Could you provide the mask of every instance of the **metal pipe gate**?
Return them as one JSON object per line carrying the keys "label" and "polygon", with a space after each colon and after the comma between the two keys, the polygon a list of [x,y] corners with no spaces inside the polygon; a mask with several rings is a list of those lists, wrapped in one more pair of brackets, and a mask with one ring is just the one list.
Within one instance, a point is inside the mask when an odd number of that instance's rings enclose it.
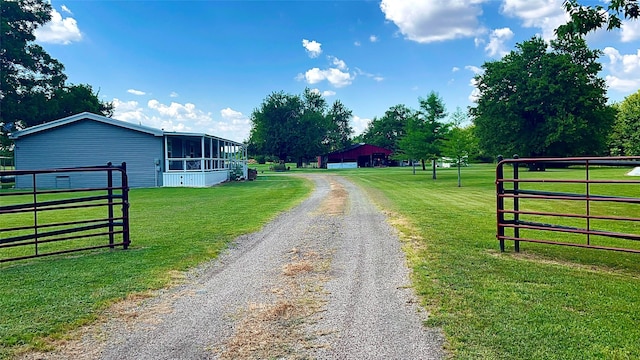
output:
{"label": "metal pipe gate", "polygon": [[[513,241],[515,251],[520,252],[520,241],[639,253],[640,247],[630,247],[615,245],[605,239],[640,240],[640,197],[640,180],[630,179],[604,179],[591,176],[594,169],[603,168],[620,167],[622,172],[625,167],[640,167],[640,157],[584,157],[562,158],[519,158],[515,154],[513,159],[504,159],[499,156],[496,170],[497,230],[496,236],[499,241],[501,251],[505,252],[505,240]],[[525,165],[531,169],[542,170],[547,168],[572,167],[584,168],[584,179],[559,179],[553,176],[553,171],[530,171],[520,172],[520,167]],[[506,166],[513,167],[510,176],[506,170]],[[610,194],[595,194],[594,189]],[[616,190],[625,193],[617,195]]]}
{"label": "metal pipe gate", "polygon": [[[24,170],[2,171],[2,176],[27,176],[31,178],[32,185],[30,190],[7,190],[0,192],[0,262],[4,262],[93,249],[121,246],[126,250],[130,244],[129,231],[129,189],[125,162],[118,166],[114,166],[110,163],[104,166],[35,170]],[[56,179],[65,177],[69,173],[103,173],[106,177],[106,187],[56,189],[38,189],[38,178],[47,174],[60,174]],[[30,248],[34,251],[30,254],[24,247]],[[89,244],[85,239],[97,240]],[[119,178],[114,179],[114,174],[120,174]],[[82,243],[77,246],[71,244]]]}

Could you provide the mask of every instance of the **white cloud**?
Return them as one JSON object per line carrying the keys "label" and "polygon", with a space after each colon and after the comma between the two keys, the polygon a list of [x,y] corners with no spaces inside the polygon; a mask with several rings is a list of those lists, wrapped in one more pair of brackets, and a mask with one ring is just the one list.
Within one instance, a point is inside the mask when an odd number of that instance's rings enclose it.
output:
{"label": "white cloud", "polygon": [[355,41],[354,44],[354,45],[358,47],[362,45],[361,44],[359,41]]}
{"label": "white cloud", "polygon": [[618,77],[611,75],[607,75],[605,78],[608,87],[617,91],[624,92],[624,93],[628,92],[630,93],[637,90],[640,86],[640,79],[636,78],[637,79],[622,79]]}
{"label": "white cloud", "polygon": [[497,56],[502,57],[508,53],[506,47],[505,42],[513,38],[514,34],[510,28],[506,27],[506,28],[495,29],[491,33],[489,37],[489,43],[486,45],[485,50],[488,56],[494,57]]}
{"label": "white cloud", "polygon": [[351,84],[355,78],[355,74],[348,73],[348,68],[345,62],[334,56],[328,56],[331,65],[336,67],[330,67],[326,69],[321,69],[317,67],[308,70],[303,74],[298,74],[296,78],[298,80],[304,80],[309,84],[315,84],[326,80],[333,86],[338,88],[346,86]]}
{"label": "white cloud", "polygon": [[302,44],[309,56],[309,57],[314,58],[318,57],[322,52],[321,45],[322,44],[315,41],[316,40],[310,41],[306,39],[302,39]]}
{"label": "white cloud", "polygon": [[479,5],[486,0],[381,0],[380,7],[387,20],[394,22],[401,32],[407,39],[421,43],[426,43],[450,40],[459,38],[472,37],[484,31],[477,18],[483,13]]}
{"label": "white cloud", "polygon": [[482,39],[484,38],[475,37],[474,39],[474,43],[475,47],[478,47],[486,43],[486,40]]}
{"label": "white cloud", "polygon": [[251,122],[244,114],[239,111],[234,110],[228,107],[220,110],[220,115],[225,121],[226,119],[229,126],[240,128],[245,128],[250,126]]}
{"label": "white cloud", "polygon": [[82,35],[75,19],[70,17],[64,18],[62,16],[59,12],[52,8],[51,15],[51,20],[39,28],[35,29],[34,34],[36,36],[36,40],[43,43],[50,43],[67,45],[82,40]]}
{"label": "white cloud", "polygon": [[114,113],[113,117],[117,119],[129,122],[136,123],[141,123],[144,119],[146,123],[146,116],[144,113],[143,108],[140,107],[138,101],[122,101],[116,98],[115,97],[112,101],[114,108]]}
{"label": "white cloud", "polygon": [[374,80],[375,81],[380,82],[384,80],[384,77],[370,73],[364,71],[359,68],[355,68],[356,73],[359,75],[365,76]]}
{"label": "white cloud", "polygon": [[451,71],[453,72],[457,72],[461,69],[458,67],[457,67],[454,66]]}
{"label": "white cloud", "polygon": [[474,73],[475,74],[479,74],[483,72],[482,68],[475,66],[471,65],[467,65],[466,67],[465,65],[465,69],[470,71]]}
{"label": "white cloud", "polygon": [[328,97],[336,95],[336,93],[335,91],[327,90],[321,92],[318,88],[314,88],[310,90],[310,91],[316,94],[321,95],[324,97]]}
{"label": "white cloud", "polygon": [[636,21],[623,21],[621,28],[621,42],[631,42],[640,39],[640,21],[634,20]]}
{"label": "white cloud", "polygon": [[176,92],[172,92],[168,95],[170,96],[168,97],[175,98],[179,97],[179,94]]}
{"label": "white cloud", "polygon": [[142,91],[134,89],[128,89],[127,92],[131,94],[141,96],[141,95],[145,95],[146,93]]}
{"label": "white cloud", "polygon": [[365,118],[360,118],[359,116],[355,115],[354,115],[351,120],[351,125],[354,131],[354,135],[358,135],[362,134],[367,127],[371,121],[371,119]]}
{"label": "white cloud", "polygon": [[320,82],[326,80],[332,85],[338,88],[346,86],[351,84],[356,77],[347,72],[344,72],[339,69],[335,68],[331,68],[323,70],[316,67],[309,70],[304,74],[304,78],[308,84],[315,84]]}
{"label": "white cloud", "polygon": [[62,5],[61,8],[62,11],[71,15],[73,15],[72,11],[65,5]]}
{"label": "white cloud", "polygon": [[480,91],[477,86],[477,82],[474,77],[470,81],[469,86],[471,86],[473,88],[471,92],[468,97],[469,101],[476,103],[480,96]]}
{"label": "white cloud", "polygon": [[469,101],[474,102],[475,102],[479,99],[480,93],[479,89],[477,87],[477,81],[474,79],[475,75],[478,75],[483,73],[483,69],[479,67],[471,65],[466,65],[465,69],[473,73],[474,77],[472,77],[469,82],[469,86],[473,88],[471,92],[468,97]]}
{"label": "white cloud", "polygon": [[341,60],[334,56],[328,56],[329,60],[331,61],[332,65],[336,66],[338,69],[343,70],[347,70],[347,66],[345,62],[342,60]]}
{"label": "white cloud", "polygon": [[640,86],[640,50],[639,48],[635,54],[622,54],[616,49],[612,47],[607,47],[602,51],[609,58],[609,63],[604,65],[605,69],[610,73],[605,79],[610,89],[622,92],[629,92],[636,91]]}
{"label": "white cloud", "polygon": [[369,41],[374,43],[378,41],[378,37],[375,35],[370,35],[369,40]]}
{"label": "white cloud", "polygon": [[220,111],[221,120],[216,120],[211,113],[200,110],[192,103],[183,104],[172,102],[168,106],[154,99],[149,101],[146,107],[141,106],[135,101],[124,102],[113,98],[114,110],[113,118],[169,131],[204,133],[238,141],[247,140],[250,129],[250,120],[240,112],[228,107]]}
{"label": "white cloud", "polygon": [[555,38],[554,30],[559,26],[565,23],[569,20],[569,16],[565,11],[563,5],[563,0],[504,0],[500,11],[506,16],[518,18],[522,21],[522,26],[528,28],[538,28],[542,31],[541,35],[545,40],[549,40]]}

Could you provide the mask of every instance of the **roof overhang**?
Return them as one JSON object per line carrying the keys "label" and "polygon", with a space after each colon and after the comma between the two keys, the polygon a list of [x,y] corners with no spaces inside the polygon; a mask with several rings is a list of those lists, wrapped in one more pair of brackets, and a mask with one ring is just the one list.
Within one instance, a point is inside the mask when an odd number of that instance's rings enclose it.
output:
{"label": "roof overhang", "polygon": [[164,131],[159,129],[141,125],[137,125],[132,123],[103,116],[87,112],[81,113],[64,118],[46,123],[30,127],[16,132],[9,135],[10,139],[17,139],[21,137],[30,135],[80,121],[87,119],[103,123],[149,134],[151,135],[160,137],[164,135]]}

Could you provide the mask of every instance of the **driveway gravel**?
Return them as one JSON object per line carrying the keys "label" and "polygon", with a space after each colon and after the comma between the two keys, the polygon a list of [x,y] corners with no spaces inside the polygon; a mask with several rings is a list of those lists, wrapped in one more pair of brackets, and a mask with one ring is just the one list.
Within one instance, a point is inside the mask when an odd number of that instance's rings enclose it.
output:
{"label": "driveway gravel", "polygon": [[358,186],[339,176],[324,174],[304,175],[315,183],[315,191],[297,207],[280,215],[259,232],[240,237],[221,257],[188,273],[182,284],[162,291],[153,297],[122,303],[108,320],[84,329],[76,340],[62,344],[52,352],[25,354],[24,359],[351,359],[440,359],[445,357],[442,333],[437,329],[426,328],[422,323],[427,315],[417,307],[397,233],[388,224],[385,217]]}

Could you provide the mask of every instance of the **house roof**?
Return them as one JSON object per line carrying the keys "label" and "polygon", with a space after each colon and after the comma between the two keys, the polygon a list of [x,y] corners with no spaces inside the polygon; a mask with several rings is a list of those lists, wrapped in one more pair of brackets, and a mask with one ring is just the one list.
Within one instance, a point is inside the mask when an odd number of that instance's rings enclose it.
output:
{"label": "house roof", "polygon": [[147,126],[133,124],[125,121],[114,119],[99,115],[87,112],[83,112],[65,118],[30,127],[10,134],[10,139],[17,139],[21,137],[44,131],[87,119],[140,132],[147,133],[156,136],[163,136],[165,131]]}

